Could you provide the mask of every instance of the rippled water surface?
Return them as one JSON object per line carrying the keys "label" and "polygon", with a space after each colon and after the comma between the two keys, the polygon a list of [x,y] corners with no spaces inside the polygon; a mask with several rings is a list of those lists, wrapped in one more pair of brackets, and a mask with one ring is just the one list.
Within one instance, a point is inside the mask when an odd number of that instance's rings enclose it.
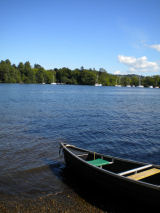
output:
{"label": "rippled water surface", "polygon": [[57,193],[65,189],[66,185],[61,180],[61,172],[64,165],[58,154],[59,148],[59,142],[64,141],[80,147],[115,156],[152,163],[160,164],[160,89],[138,88],[124,88],[83,86],[53,85],[31,85],[9,84],[0,84],[0,193],[5,194],[28,197],[52,192]]}

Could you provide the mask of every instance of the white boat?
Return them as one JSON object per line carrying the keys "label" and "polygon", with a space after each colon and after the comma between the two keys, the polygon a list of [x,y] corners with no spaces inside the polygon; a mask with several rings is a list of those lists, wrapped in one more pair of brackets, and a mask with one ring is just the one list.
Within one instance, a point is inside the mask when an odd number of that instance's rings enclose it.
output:
{"label": "white boat", "polygon": [[141,84],[141,80],[139,76],[139,85],[136,87],[140,88],[144,88],[143,84],[142,86]]}
{"label": "white boat", "polygon": [[95,82],[95,86],[102,86],[102,84],[96,83]]}
{"label": "white boat", "polygon": [[131,87],[131,85],[127,85],[126,87]]}
{"label": "white boat", "polygon": [[153,88],[153,86],[149,86],[149,88]]}
{"label": "white boat", "polygon": [[50,84],[55,85],[58,84],[54,82]]}
{"label": "white boat", "polygon": [[95,86],[102,86],[102,84],[100,83],[98,83],[99,74],[98,73],[95,83],[94,87]]}
{"label": "white boat", "polygon": [[116,83],[115,87],[121,87],[123,85],[120,84],[121,78],[119,78],[118,81],[119,84],[117,84],[117,80],[116,78]]}
{"label": "white boat", "polygon": [[155,88],[159,88],[157,85]]}
{"label": "white boat", "polygon": [[143,85],[139,85],[136,87],[140,88],[144,88],[144,86]]}

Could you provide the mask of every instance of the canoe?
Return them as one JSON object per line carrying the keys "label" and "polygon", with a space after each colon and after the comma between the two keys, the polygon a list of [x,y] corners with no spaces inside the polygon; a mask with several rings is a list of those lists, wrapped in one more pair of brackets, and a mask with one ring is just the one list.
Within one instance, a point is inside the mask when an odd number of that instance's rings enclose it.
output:
{"label": "canoe", "polygon": [[133,196],[134,198],[141,199],[146,201],[148,200],[154,203],[159,203],[160,195],[160,166],[146,163],[138,162],[130,160],[123,159],[116,157],[101,154],[74,146],[66,143],[61,143],[59,147],[63,150],[64,158],[67,167],[68,167],[74,172],[78,173],[79,177],[81,177],[90,181],[100,187],[104,190],[111,189],[114,193],[118,192]]}

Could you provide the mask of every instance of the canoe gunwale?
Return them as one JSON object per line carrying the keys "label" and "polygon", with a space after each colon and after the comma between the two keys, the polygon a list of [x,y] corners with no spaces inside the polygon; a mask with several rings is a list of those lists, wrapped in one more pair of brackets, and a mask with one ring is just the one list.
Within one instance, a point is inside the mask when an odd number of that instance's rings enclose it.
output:
{"label": "canoe gunwale", "polygon": [[[121,161],[131,163],[137,163],[143,166],[147,165],[147,163],[134,161],[132,160],[127,160],[116,157],[111,156],[109,155],[105,155],[95,152],[94,152],[84,149],[68,144],[64,143],[60,143],[61,148],[63,149],[71,155],[82,163],[93,169],[105,174],[109,175],[115,178],[125,181],[135,184],[140,185],[144,187],[151,188],[160,191],[160,186],[158,185],[150,184],[152,183],[143,182],[139,180],[138,181],[133,179],[131,179],[125,176],[122,176],[118,174],[104,169],[88,163],[88,162],[78,156],[70,150],[68,149],[70,148],[74,149],[78,151],[81,151],[86,152],[92,154],[97,154],[101,156],[112,158],[112,159]],[[155,165],[153,164],[154,167],[160,168],[158,165]]]}

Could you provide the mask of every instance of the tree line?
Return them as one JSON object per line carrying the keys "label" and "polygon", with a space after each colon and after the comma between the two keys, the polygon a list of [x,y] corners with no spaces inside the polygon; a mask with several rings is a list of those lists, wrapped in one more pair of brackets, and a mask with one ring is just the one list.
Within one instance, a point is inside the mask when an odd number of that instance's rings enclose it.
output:
{"label": "tree line", "polygon": [[40,64],[36,64],[32,67],[29,61],[25,62],[26,63],[21,62],[17,65],[11,63],[9,59],[5,60],[1,60],[0,65],[0,83],[44,83],[48,84],[55,83],[65,84],[86,85],[93,85],[96,83],[100,83],[104,86],[115,86],[117,83],[123,86],[132,85],[138,86],[141,79],[141,84],[145,86],[145,87],[150,86],[160,86],[160,75],[153,76],[149,76],[143,77],[145,76],[131,75],[117,75],[109,74],[105,69],[101,68],[99,70],[91,69],[86,69],[83,67],[72,70],[68,68],[64,67],[59,69],[57,68],[46,70]]}

